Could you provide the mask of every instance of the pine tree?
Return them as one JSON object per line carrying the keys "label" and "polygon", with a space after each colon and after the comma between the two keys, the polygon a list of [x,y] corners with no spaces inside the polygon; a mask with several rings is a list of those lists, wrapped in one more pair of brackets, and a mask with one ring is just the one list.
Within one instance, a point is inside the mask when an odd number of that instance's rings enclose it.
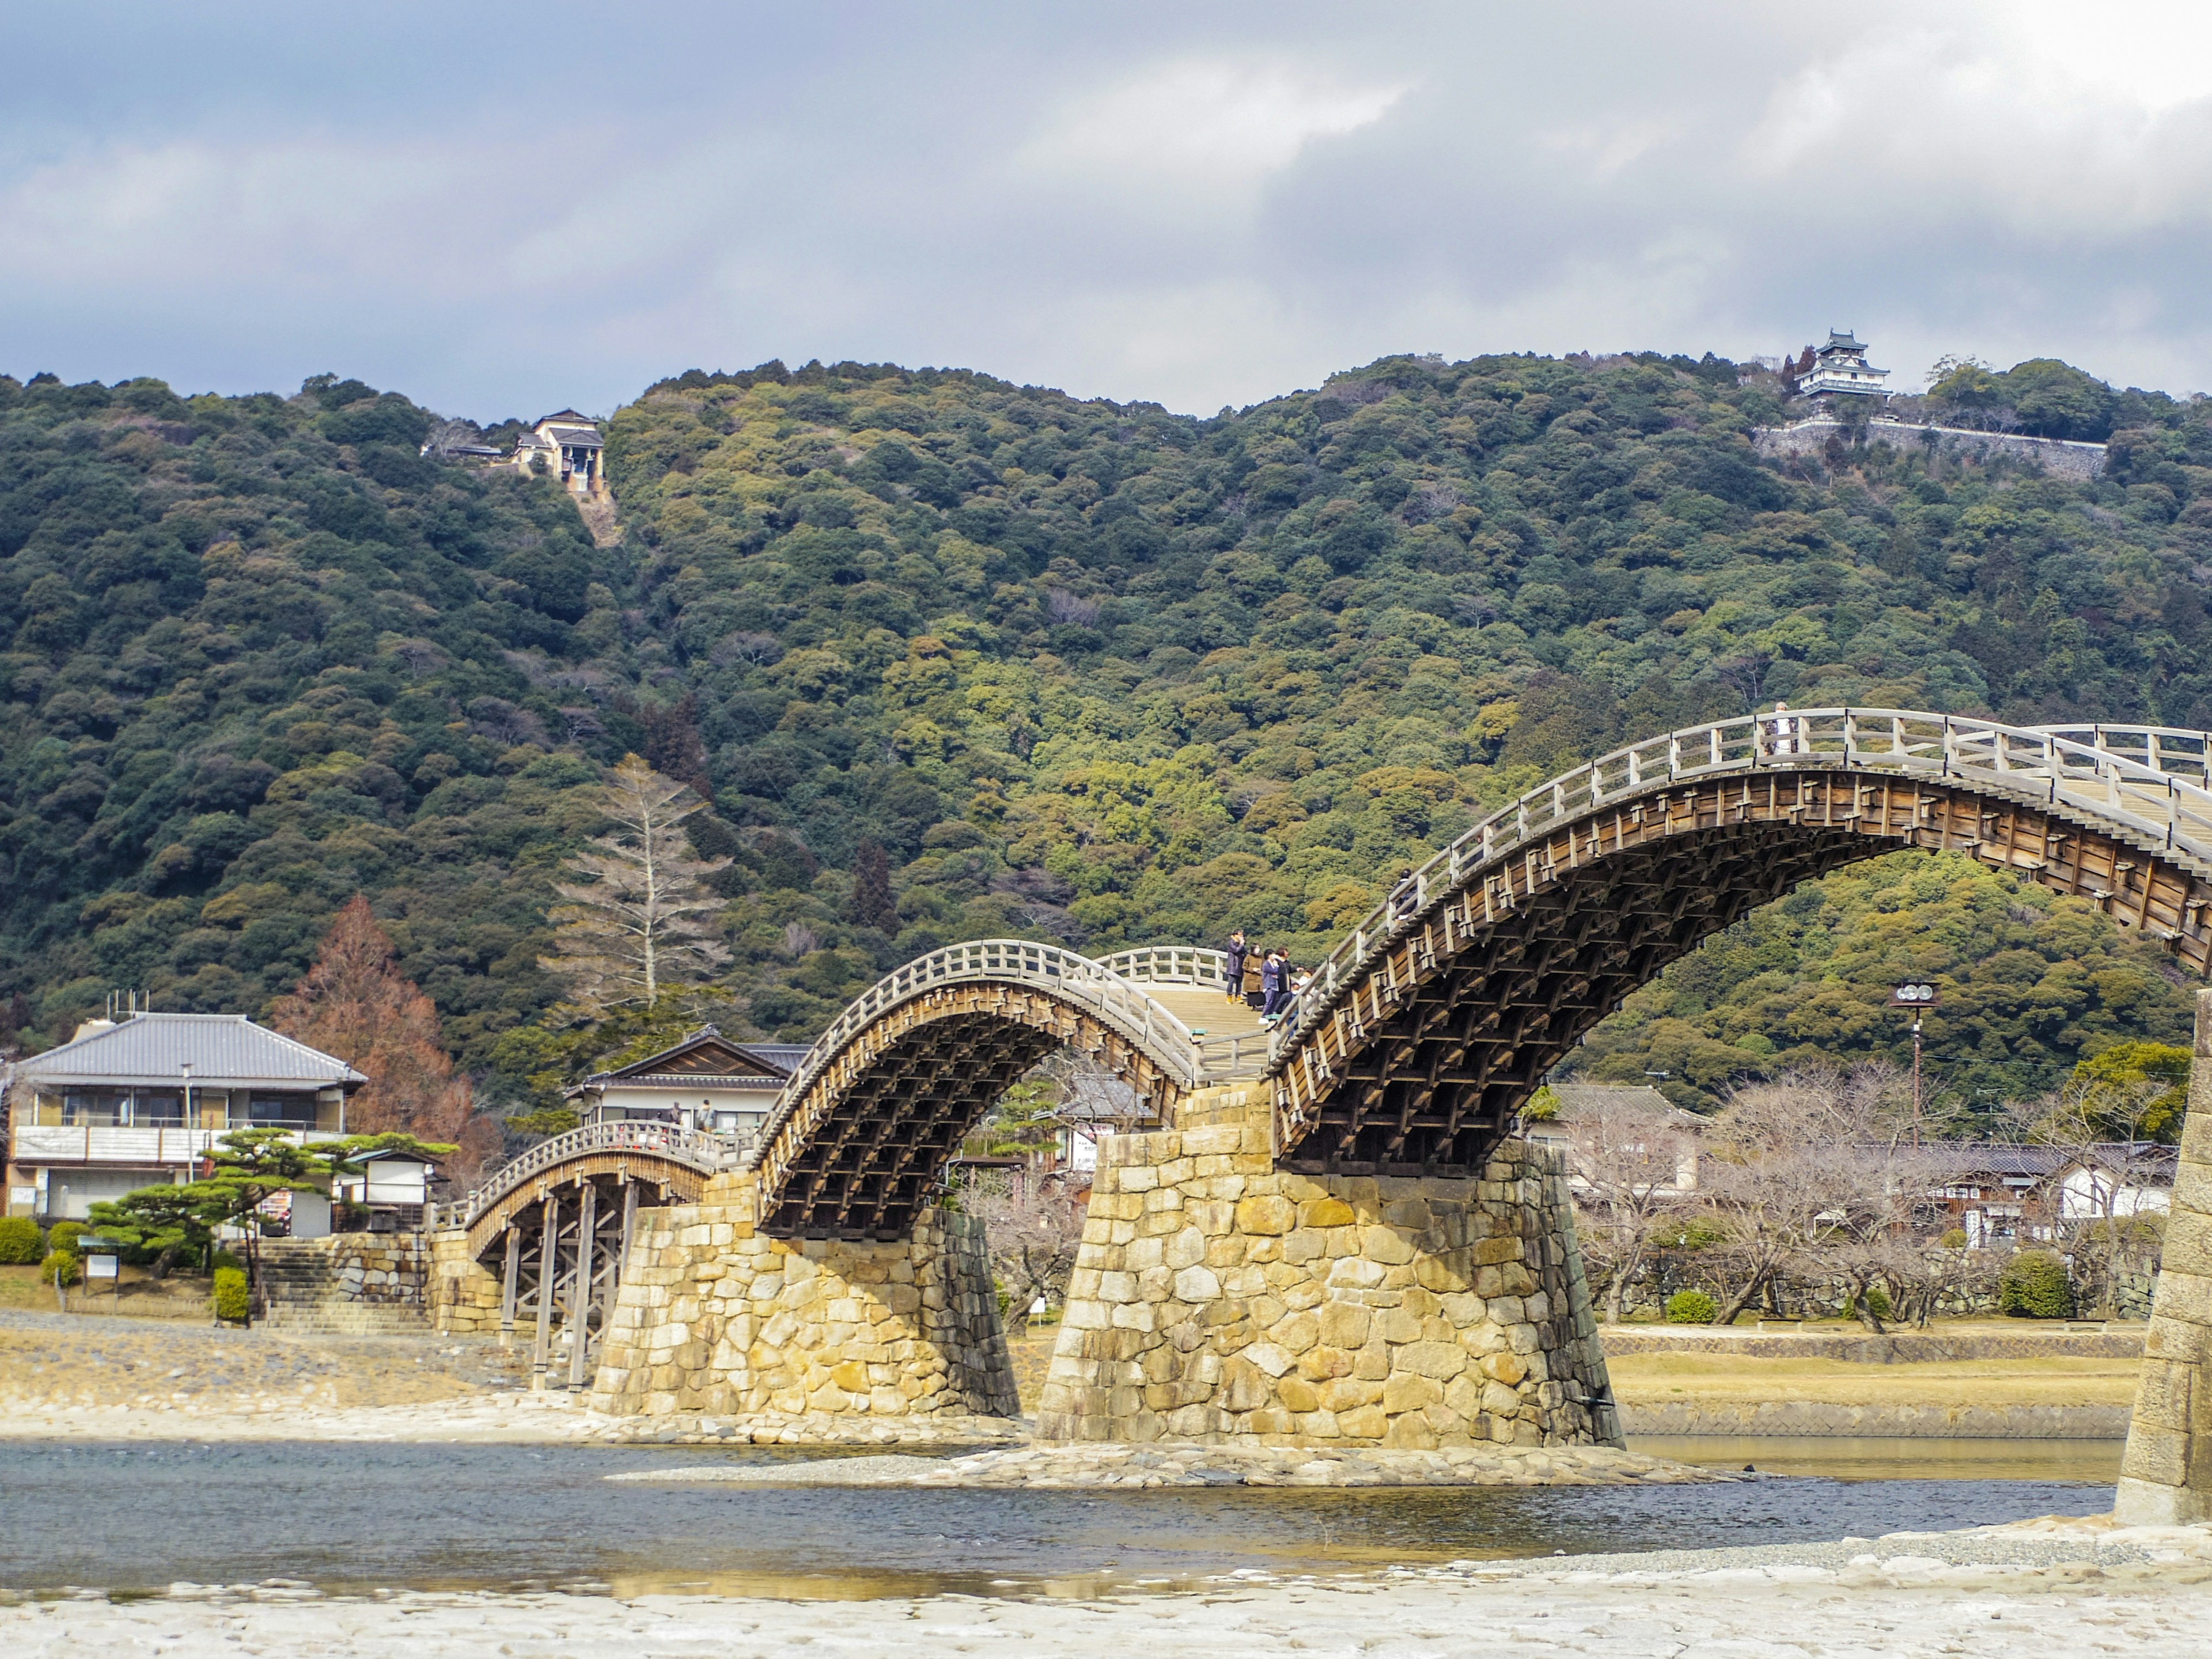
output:
{"label": "pine tree", "polygon": [[872,839],[861,842],[856,850],[853,869],[854,883],[848,908],[849,919],[857,926],[876,929],[888,935],[896,935],[900,927],[887,854],[881,845]]}
{"label": "pine tree", "polygon": [[559,954],[541,959],[541,966],[567,980],[573,1000],[596,1016],[617,1006],[652,1003],[669,987],[719,966],[728,956],[708,916],[723,902],[703,888],[702,878],[729,865],[728,858],[703,861],[687,855],[683,822],[706,805],[690,787],[663,775],[631,754],[616,766],[602,808],[614,827],[565,864],[580,880],[555,884],[562,902],[549,909]]}
{"label": "pine tree", "polygon": [[273,1023],[283,1034],[343,1060],[370,1079],[348,1105],[349,1128],[363,1133],[400,1132],[436,1141],[462,1141],[473,1109],[469,1081],[454,1076],[432,1000],[400,971],[392,939],[376,921],[365,896],[357,896],[338,912],[310,970],[290,995],[277,999],[272,1008]]}

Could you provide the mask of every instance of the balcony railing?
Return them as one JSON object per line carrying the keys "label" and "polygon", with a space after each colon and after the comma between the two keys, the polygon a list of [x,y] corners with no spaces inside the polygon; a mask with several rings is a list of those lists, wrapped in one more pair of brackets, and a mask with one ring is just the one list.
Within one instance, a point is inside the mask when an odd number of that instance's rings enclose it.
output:
{"label": "balcony railing", "polygon": [[[71,1164],[146,1166],[187,1165],[210,1153],[231,1130],[164,1127],[136,1127],[17,1124],[12,1133],[11,1160],[26,1164]],[[295,1131],[310,1143],[343,1139],[332,1131]]]}

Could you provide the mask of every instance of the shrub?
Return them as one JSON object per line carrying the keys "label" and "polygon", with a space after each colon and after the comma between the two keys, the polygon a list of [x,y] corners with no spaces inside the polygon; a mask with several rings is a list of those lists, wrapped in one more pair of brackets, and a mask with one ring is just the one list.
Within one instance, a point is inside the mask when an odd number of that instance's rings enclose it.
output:
{"label": "shrub", "polygon": [[247,1319],[250,1310],[248,1283],[245,1270],[237,1267],[225,1267],[216,1269],[213,1285],[213,1305],[215,1316],[218,1320],[233,1322],[243,1322]]}
{"label": "shrub", "polygon": [[43,1259],[45,1246],[38,1224],[27,1216],[0,1219],[0,1264],[18,1266],[36,1264]]}
{"label": "shrub", "polygon": [[1718,1315],[1718,1305],[1711,1296],[1701,1291],[1683,1289],[1668,1298],[1664,1309],[1665,1320],[1670,1323],[1695,1324],[1711,1324]]}
{"label": "shrub", "polygon": [[63,1221],[55,1223],[47,1234],[47,1248],[51,1250],[67,1250],[78,1254],[77,1242],[87,1230],[85,1224],[75,1221]]}
{"label": "shrub", "polygon": [[1956,1250],[1965,1249],[1968,1243],[1968,1236],[1963,1229],[1953,1228],[1943,1232],[1939,1243],[1943,1249]]}
{"label": "shrub", "polygon": [[58,1283],[64,1287],[78,1284],[82,1278],[82,1260],[73,1249],[53,1249],[45,1258],[40,1266],[40,1282],[49,1284]]}
{"label": "shrub", "polygon": [[210,1272],[218,1273],[227,1269],[243,1272],[244,1263],[241,1258],[228,1250],[216,1250],[212,1255],[210,1263]]}
{"label": "shrub", "polygon": [[1866,1310],[1877,1321],[1891,1318],[1893,1310],[1891,1300],[1885,1288],[1878,1285],[1869,1287],[1861,1299]]}
{"label": "shrub", "polygon": [[2036,1318],[2069,1318],[2075,1312],[2075,1293],[2064,1261],[2058,1256],[2048,1251],[2027,1251],[2018,1254],[2006,1267],[1999,1282],[2000,1310],[2008,1316]]}

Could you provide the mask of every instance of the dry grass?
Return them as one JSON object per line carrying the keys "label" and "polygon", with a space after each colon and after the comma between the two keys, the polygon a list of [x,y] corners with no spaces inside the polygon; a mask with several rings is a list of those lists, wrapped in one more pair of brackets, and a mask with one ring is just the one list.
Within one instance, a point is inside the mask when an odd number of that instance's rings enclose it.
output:
{"label": "dry grass", "polygon": [[1735,1405],[1774,1402],[1814,1402],[1850,1407],[2132,1405],[2141,1363],[2134,1358],[2067,1357],[1875,1364],[1849,1361],[1747,1356],[1666,1353],[1627,1355],[1608,1360],[1615,1396],[1625,1404],[1648,1405],[1705,1403]]}
{"label": "dry grass", "polygon": [[[103,1280],[72,1286],[68,1292],[70,1310],[156,1318],[208,1319],[210,1286],[209,1279],[179,1273],[160,1283],[150,1281],[143,1267],[125,1265],[120,1268],[120,1281]],[[0,1309],[52,1313],[57,1310],[54,1288],[39,1279],[40,1268],[33,1266],[0,1266]]]}

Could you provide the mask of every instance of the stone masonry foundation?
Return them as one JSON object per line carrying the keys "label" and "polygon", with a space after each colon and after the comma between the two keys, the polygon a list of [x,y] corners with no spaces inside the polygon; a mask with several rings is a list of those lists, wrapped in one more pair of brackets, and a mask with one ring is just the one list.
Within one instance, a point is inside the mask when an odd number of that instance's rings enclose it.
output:
{"label": "stone masonry foundation", "polygon": [[1479,1180],[1304,1176],[1275,1169],[1266,1089],[1251,1085],[1201,1091],[1184,1100],[1176,1130],[1102,1140],[1089,1217],[1038,1418],[1040,1437],[1431,1448],[1481,1443],[1622,1443],[1575,1238],[1564,1167],[1556,1154],[1516,1139],[1503,1142]]}
{"label": "stone masonry foundation", "polygon": [[758,1233],[758,1188],[750,1172],[715,1176],[696,1204],[640,1212],[589,1405],[610,1414],[866,1414],[883,1418],[1012,1416],[1019,1410],[979,1218],[935,1209],[924,1212],[907,1240],[872,1243],[771,1238]]}
{"label": "stone masonry foundation", "polygon": [[2175,1177],[2140,1382],[2116,1496],[2116,1515],[2123,1524],[2170,1525],[2212,1521],[2212,989],[2197,994],[2192,1069]]}

